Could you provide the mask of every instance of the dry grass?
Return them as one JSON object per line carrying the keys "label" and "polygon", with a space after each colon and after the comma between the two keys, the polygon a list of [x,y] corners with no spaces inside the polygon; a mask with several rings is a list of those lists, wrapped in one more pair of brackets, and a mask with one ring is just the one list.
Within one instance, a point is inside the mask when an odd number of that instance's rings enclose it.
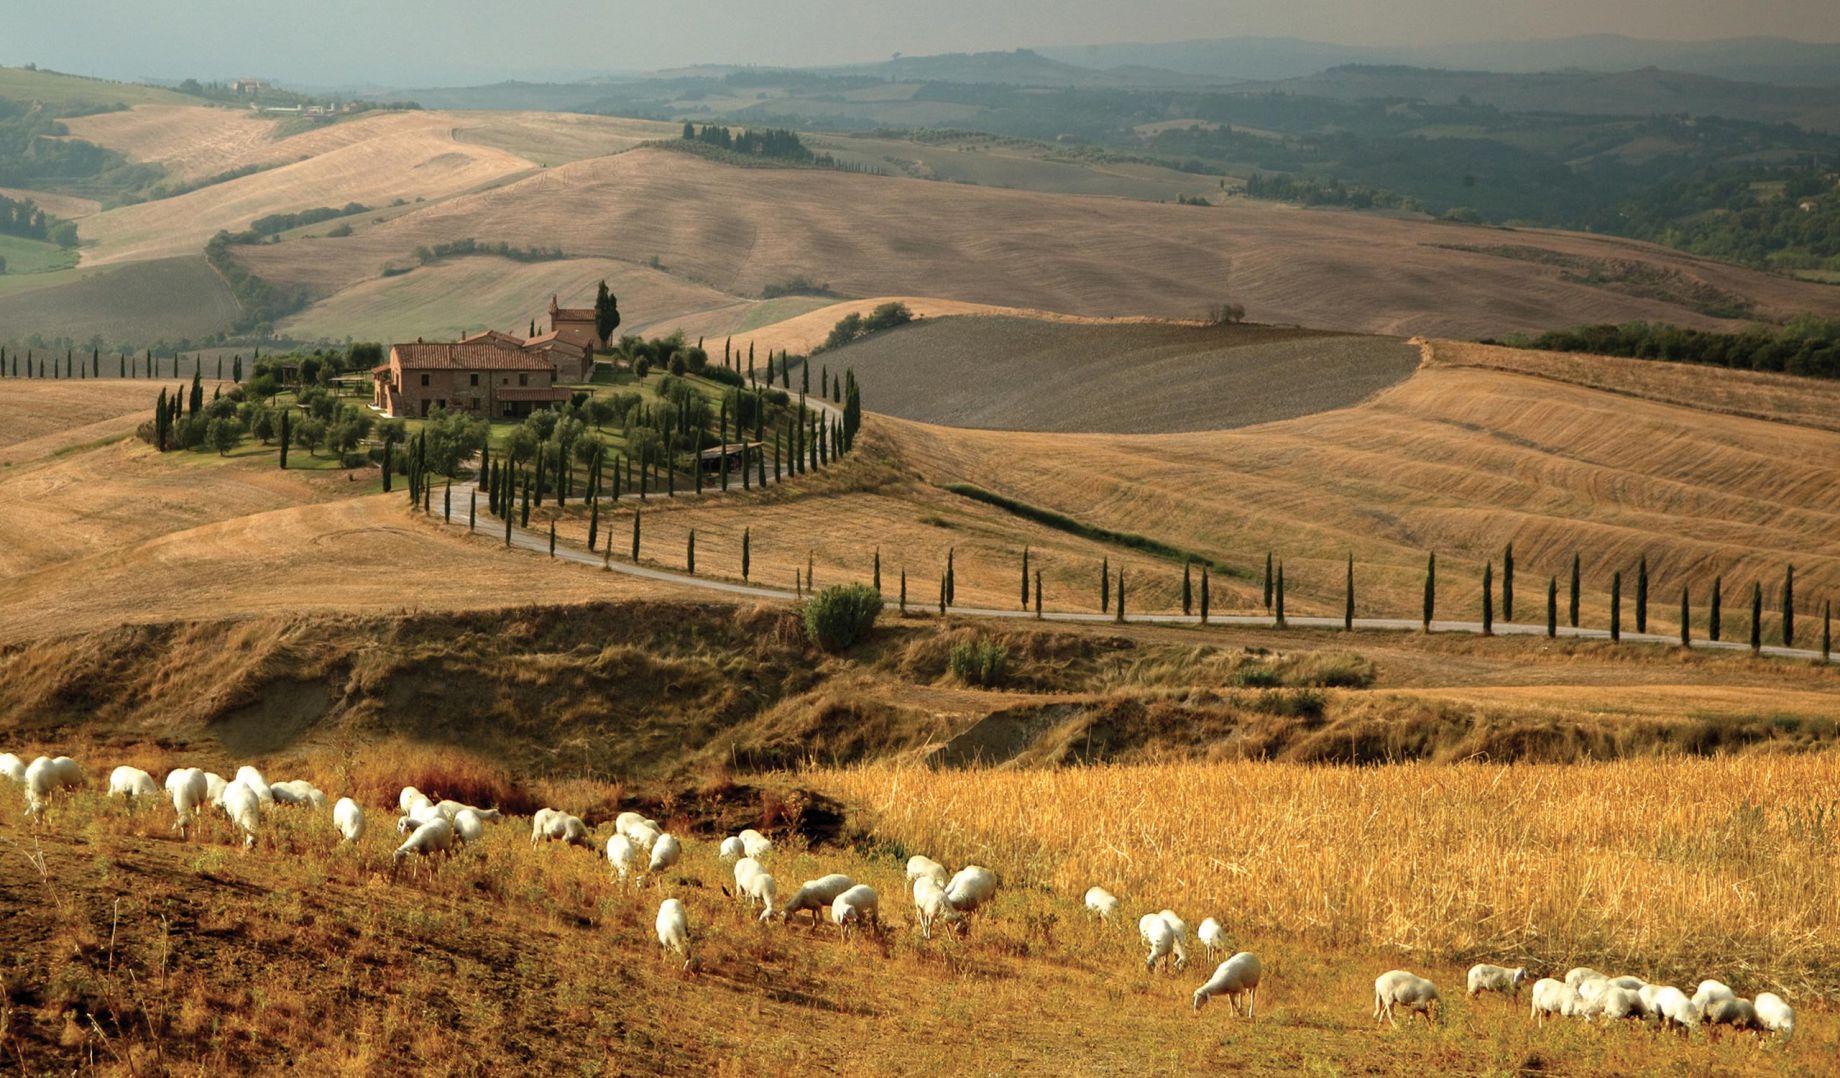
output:
{"label": "dry grass", "polygon": [[1798,996],[1840,994],[1835,974],[1840,925],[1835,806],[1822,793],[1840,780],[1840,757],[1825,755],[1735,760],[1647,760],[1585,766],[1410,765],[1346,770],[1252,763],[991,772],[874,768],[805,773],[800,781],[874,812],[873,832],[884,840],[947,858],[999,866],[1010,886],[1073,896],[1099,883],[1137,907],[1222,912],[1251,935],[1296,937],[1327,949],[1377,949],[1406,963],[1494,961],[1552,971],[1585,964],[1688,985],[1707,976]]}
{"label": "dry grass", "polygon": [[[110,433],[131,433],[133,426],[122,429],[119,425],[131,419],[136,423],[151,416],[158,392],[169,387],[165,381],[104,379],[10,381],[12,402],[0,405],[0,466],[18,466],[70,446],[85,444]],[[116,373],[116,357],[110,357],[107,373]],[[56,358],[63,363],[61,351]]]}

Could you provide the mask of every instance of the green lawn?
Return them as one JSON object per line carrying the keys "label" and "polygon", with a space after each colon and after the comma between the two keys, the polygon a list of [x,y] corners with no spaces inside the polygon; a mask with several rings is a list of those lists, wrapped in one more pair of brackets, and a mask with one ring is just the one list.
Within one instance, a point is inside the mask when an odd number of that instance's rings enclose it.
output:
{"label": "green lawn", "polygon": [[0,234],[0,259],[4,259],[6,276],[42,273],[76,267],[79,252],[71,248],[64,248],[52,243]]}
{"label": "green lawn", "polygon": [[55,106],[86,104],[97,105],[127,104],[206,104],[202,100],[157,87],[92,78],[46,71],[35,71],[20,67],[0,67],[0,99],[43,103]]}

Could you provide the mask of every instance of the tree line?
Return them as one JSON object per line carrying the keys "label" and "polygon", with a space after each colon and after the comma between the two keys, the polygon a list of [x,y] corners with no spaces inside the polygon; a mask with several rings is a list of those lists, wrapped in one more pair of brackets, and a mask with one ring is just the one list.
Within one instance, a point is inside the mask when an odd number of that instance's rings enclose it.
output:
{"label": "tree line", "polygon": [[1552,331],[1530,338],[1510,338],[1506,343],[1516,347],[1687,363],[1824,378],[1840,378],[1840,322],[1801,315],[1777,329],[1759,327],[1732,334],[1644,322],[1592,325]]}

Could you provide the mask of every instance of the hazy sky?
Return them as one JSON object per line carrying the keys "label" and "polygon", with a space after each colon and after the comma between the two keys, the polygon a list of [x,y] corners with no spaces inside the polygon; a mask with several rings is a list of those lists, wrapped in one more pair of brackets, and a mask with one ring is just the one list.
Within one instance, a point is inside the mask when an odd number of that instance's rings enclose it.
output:
{"label": "hazy sky", "polygon": [[1765,35],[1840,42],[1840,3],[1835,0],[1543,0],[1512,4],[1484,0],[991,0],[672,0],[649,4],[595,0],[59,0],[55,3],[4,0],[17,10],[0,42],[0,61],[118,78],[261,75],[299,84],[465,85],[508,77],[565,79],[600,72],[648,70],[703,62],[811,65],[884,59],[897,50],[909,54],[1249,35],[1290,36],[1337,43],[1383,45],[1528,39],[1606,33],[1673,40]]}

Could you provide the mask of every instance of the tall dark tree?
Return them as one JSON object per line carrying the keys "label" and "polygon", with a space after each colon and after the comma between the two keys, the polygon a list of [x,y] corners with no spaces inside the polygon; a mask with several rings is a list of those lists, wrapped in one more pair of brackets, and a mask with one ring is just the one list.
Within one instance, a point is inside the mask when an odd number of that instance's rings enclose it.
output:
{"label": "tall dark tree", "polygon": [[1821,650],[1823,662],[1831,660],[1831,600],[1823,600],[1823,626]]}
{"label": "tall dark tree", "polygon": [[1100,581],[1101,609],[1102,613],[1110,610],[1110,581],[1109,558],[1102,558],[1101,577]]}
{"label": "tall dark tree", "polygon": [[1424,632],[1430,633],[1435,611],[1436,570],[1435,552],[1429,552],[1423,592],[1422,623]]}
{"label": "tall dark tree", "polygon": [[1493,568],[1492,563],[1485,563],[1485,572],[1483,577],[1482,596],[1482,632],[1484,636],[1493,636],[1494,607],[1493,584]]}
{"label": "tall dark tree", "polygon": [[954,548],[949,547],[944,580],[945,584],[945,599],[948,607],[955,605],[955,552]]}
{"label": "tall dark tree", "polygon": [[392,492],[392,474],[393,468],[391,456],[392,450],[392,440],[386,439],[383,446],[381,463],[382,477],[382,490],[386,493]]}
{"label": "tall dark tree", "polygon": [[1619,569],[1613,575],[1610,605],[1610,636],[1613,641],[1620,641],[1621,617],[1621,573]]}
{"label": "tall dark tree", "polygon": [[203,412],[204,400],[201,373],[199,369],[199,365],[195,364],[194,376],[190,392],[189,413],[195,416]]}
{"label": "tall dark tree", "polygon": [[606,283],[603,279],[598,285],[594,309],[596,332],[601,348],[605,350],[612,335],[621,323],[621,317],[617,305],[617,299],[608,289]]}
{"label": "tall dark tree", "polygon": [[1192,613],[1192,602],[1193,598],[1192,585],[1192,572],[1191,563],[1184,561],[1184,573],[1182,585],[1182,610],[1185,617]]}
{"label": "tall dark tree", "polygon": [[469,533],[474,531],[476,527],[477,489],[469,491],[468,522]]}
{"label": "tall dark tree", "polygon": [[452,511],[452,483],[450,478],[444,485],[444,523],[451,523]]}
{"label": "tall dark tree", "polygon": [[159,394],[156,410],[155,423],[155,444],[158,451],[165,452],[168,444],[169,413],[166,392],[163,388]]}
{"label": "tall dark tree", "polygon": [[1043,615],[1042,608],[1041,575],[1041,571],[1036,569],[1034,579],[1034,612],[1037,620],[1041,620]]}
{"label": "tall dark tree", "polygon": [[874,549],[873,560],[872,582],[874,588],[879,595],[882,590],[881,563],[879,547]]}
{"label": "tall dark tree", "polygon": [[[540,485],[540,479],[534,484],[528,476],[522,483],[523,491],[523,499],[519,508],[520,522],[520,527],[528,529],[531,507],[531,489],[533,485]],[[540,477],[541,470],[539,465],[538,473]]]}
{"label": "tall dark tree", "polygon": [[1569,626],[1575,629],[1579,626],[1581,581],[1580,580],[1580,555],[1575,552],[1572,561],[1570,579],[1569,602]]}
{"label": "tall dark tree", "polygon": [[1782,644],[1785,648],[1792,647],[1794,642],[1794,568],[1792,564],[1786,567],[1782,596]]}
{"label": "tall dark tree", "polygon": [[515,504],[515,495],[518,478],[516,470],[511,468],[507,461],[501,477],[499,497],[502,518],[504,525],[504,542],[507,547],[511,546],[512,534],[513,508]]}
{"label": "tall dark tree", "polygon": [[686,552],[686,571],[691,575],[695,575],[695,528],[690,528],[688,534]]}
{"label": "tall dark tree", "polygon": [[1029,604],[1029,586],[1030,582],[1029,557],[1029,549],[1026,544],[1022,553],[1021,566],[1021,574],[1020,595],[1021,609],[1027,611]]}
{"label": "tall dark tree", "polygon": [[1690,607],[1689,588],[1683,584],[1681,592],[1679,623],[1680,643],[1683,648],[1691,646],[1690,625]]}
{"label": "tall dark tree", "polygon": [[1558,620],[1558,589],[1556,576],[1551,576],[1549,580],[1549,585],[1547,597],[1547,634],[1549,638],[1555,638],[1557,634]]}
{"label": "tall dark tree", "polygon": [[1200,582],[1199,617],[1202,624],[1207,624],[1210,616],[1210,577],[1209,566],[1204,562]]}
{"label": "tall dark tree", "polygon": [[1760,582],[1754,582],[1751,606],[1751,620],[1750,645],[1753,652],[1759,652],[1762,645],[1762,595]]}
{"label": "tall dark tree", "polygon": [[1647,633],[1647,615],[1649,583],[1647,560],[1645,554],[1639,558],[1637,582],[1635,620],[1637,633]]}
{"label": "tall dark tree", "polygon": [[1265,565],[1263,592],[1263,604],[1268,613],[1273,607],[1273,553],[1268,550]]}
{"label": "tall dark tree", "polygon": [[1116,599],[1116,621],[1120,623],[1125,621],[1126,601],[1126,588],[1125,569],[1121,566],[1117,576]]}
{"label": "tall dark tree", "polygon": [[279,465],[280,469],[286,469],[290,442],[290,419],[288,410],[281,410],[278,436],[279,448]]}
{"label": "tall dark tree", "polygon": [[1287,626],[1285,610],[1285,576],[1283,562],[1279,561],[1277,565],[1277,570],[1275,588],[1275,625],[1281,629]]}
{"label": "tall dark tree", "polygon": [[900,571],[899,594],[899,608],[901,613],[905,615],[907,604],[907,580],[904,565]]}
{"label": "tall dark tree", "polygon": [[1504,549],[1501,587],[1502,601],[1502,616],[1504,621],[1513,622],[1514,572],[1513,544],[1509,542]]}
{"label": "tall dark tree", "polygon": [[631,539],[631,558],[634,563],[639,562],[641,547],[641,510],[635,509],[633,520]]}
{"label": "tall dark tree", "polygon": [[552,517],[549,523],[549,538],[548,549],[549,555],[552,559],[555,558],[557,533],[556,520]]}
{"label": "tall dark tree", "polygon": [[1708,626],[1708,638],[1715,642],[1721,640],[1721,620],[1722,576],[1715,576],[1709,601]]}
{"label": "tall dark tree", "polygon": [[741,573],[745,582],[750,578],[751,568],[751,530],[744,526],[741,555]]}
{"label": "tall dark tree", "polygon": [[1351,553],[1347,557],[1346,574],[1344,616],[1344,631],[1352,631],[1355,609],[1354,587],[1355,587],[1353,558]]}
{"label": "tall dark tree", "polygon": [[590,500],[590,519],[588,528],[587,545],[590,553],[597,549],[597,543],[599,527],[598,520],[598,500]]}

